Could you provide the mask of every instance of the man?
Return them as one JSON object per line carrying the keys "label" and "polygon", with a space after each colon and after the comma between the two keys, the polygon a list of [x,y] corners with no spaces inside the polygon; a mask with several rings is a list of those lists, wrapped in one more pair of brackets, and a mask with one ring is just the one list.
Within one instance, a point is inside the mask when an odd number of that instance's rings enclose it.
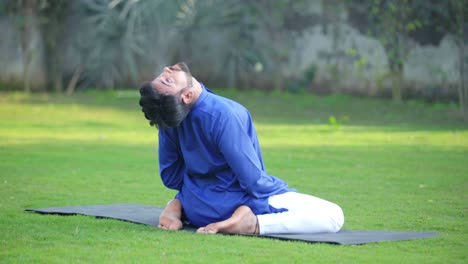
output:
{"label": "man", "polygon": [[169,67],[165,67],[162,73],[151,82],[144,83],[140,89],[142,110],[151,124],[159,128],[159,161],[161,178],[165,186],[178,191],[174,199],[169,202],[160,217],[159,228],[177,230],[182,229],[184,220],[198,227],[198,233],[272,234],[338,232],[344,223],[343,211],[337,205],[313,196],[298,193],[279,178],[267,174],[264,165],[256,132],[250,114],[243,106],[229,99],[215,95],[193,77],[185,63],[179,63]]}

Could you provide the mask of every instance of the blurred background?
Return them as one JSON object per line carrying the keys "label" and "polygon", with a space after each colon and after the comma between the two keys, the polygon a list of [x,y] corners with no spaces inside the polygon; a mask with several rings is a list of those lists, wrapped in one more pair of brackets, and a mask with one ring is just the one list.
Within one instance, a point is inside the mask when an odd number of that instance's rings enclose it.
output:
{"label": "blurred background", "polygon": [[397,102],[409,98],[420,98],[429,102],[442,101],[457,104],[468,121],[467,55],[465,49],[468,27],[468,0],[256,0],[45,0],[0,0],[0,90],[48,91],[71,94],[77,90],[94,89],[135,89],[143,81],[152,79],[164,66],[181,61],[187,62],[196,78],[213,88],[274,90],[284,92],[325,94],[340,93],[391,98]]}

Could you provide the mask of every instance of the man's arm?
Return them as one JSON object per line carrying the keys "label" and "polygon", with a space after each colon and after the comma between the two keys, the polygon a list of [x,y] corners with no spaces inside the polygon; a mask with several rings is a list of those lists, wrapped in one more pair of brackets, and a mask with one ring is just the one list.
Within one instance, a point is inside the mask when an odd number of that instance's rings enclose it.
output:
{"label": "man's arm", "polygon": [[174,135],[170,135],[167,131],[159,130],[159,146],[158,150],[159,154],[159,159],[160,173],[163,184],[170,189],[181,190],[185,169],[185,163],[181,154],[178,146],[177,139]]}
{"label": "man's arm", "polygon": [[215,140],[220,151],[223,155],[237,177],[241,187],[247,191],[251,195],[258,198],[267,197],[278,193],[282,191],[282,187],[287,187],[287,184],[275,177],[268,175],[264,169],[250,137],[247,132],[248,129],[254,129],[253,127],[249,128],[244,128],[238,117],[231,113],[228,113],[220,119],[218,123],[218,128],[215,134]]}

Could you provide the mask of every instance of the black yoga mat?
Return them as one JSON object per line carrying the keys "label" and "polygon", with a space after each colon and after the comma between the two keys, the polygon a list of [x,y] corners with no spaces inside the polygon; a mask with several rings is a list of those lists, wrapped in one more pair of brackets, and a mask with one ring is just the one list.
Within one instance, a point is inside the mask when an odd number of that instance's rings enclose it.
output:
{"label": "black yoga mat", "polygon": [[[34,212],[44,214],[73,215],[78,214],[83,215],[94,216],[100,218],[105,218],[116,219],[140,224],[144,224],[154,226],[158,225],[159,216],[163,209],[163,207],[135,204],[112,204],[108,205],[69,206],[63,207],[43,208],[33,209],[26,209],[26,211]],[[433,232],[406,232],[384,231],[362,230],[342,230],[337,233],[303,234],[271,235],[263,235],[258,237],[275,238],[285,240],[293,240],[317,243],[315,242],[347,245],[363,244],[383,241],[393,241],[408,240],[435,237],[439,235]],[[195,231],[195,228],[187,226],[183,229],[189,231]]]}

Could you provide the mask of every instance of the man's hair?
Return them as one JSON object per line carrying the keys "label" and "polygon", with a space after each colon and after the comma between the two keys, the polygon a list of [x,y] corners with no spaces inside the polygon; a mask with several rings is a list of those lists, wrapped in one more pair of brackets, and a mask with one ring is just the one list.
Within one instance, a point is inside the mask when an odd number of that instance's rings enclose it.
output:
{"label": "man's hair", "polygon": [[192,106],[184,104],[181,99],[181,93],[192,86],[192,81],[190,72],[188,66],[184,63],[178,63],[177,65],[187,74],[188,86],[182,89],[176,95],[163,95],[155,90],[150,82],[143,83],[140,87],[140,99],[139,103],[141,107],[146,119],[148,119],[151,126],[155,126],[158,128],[166,129],[170,127],[177,127],[185,118],[188,114]]}

